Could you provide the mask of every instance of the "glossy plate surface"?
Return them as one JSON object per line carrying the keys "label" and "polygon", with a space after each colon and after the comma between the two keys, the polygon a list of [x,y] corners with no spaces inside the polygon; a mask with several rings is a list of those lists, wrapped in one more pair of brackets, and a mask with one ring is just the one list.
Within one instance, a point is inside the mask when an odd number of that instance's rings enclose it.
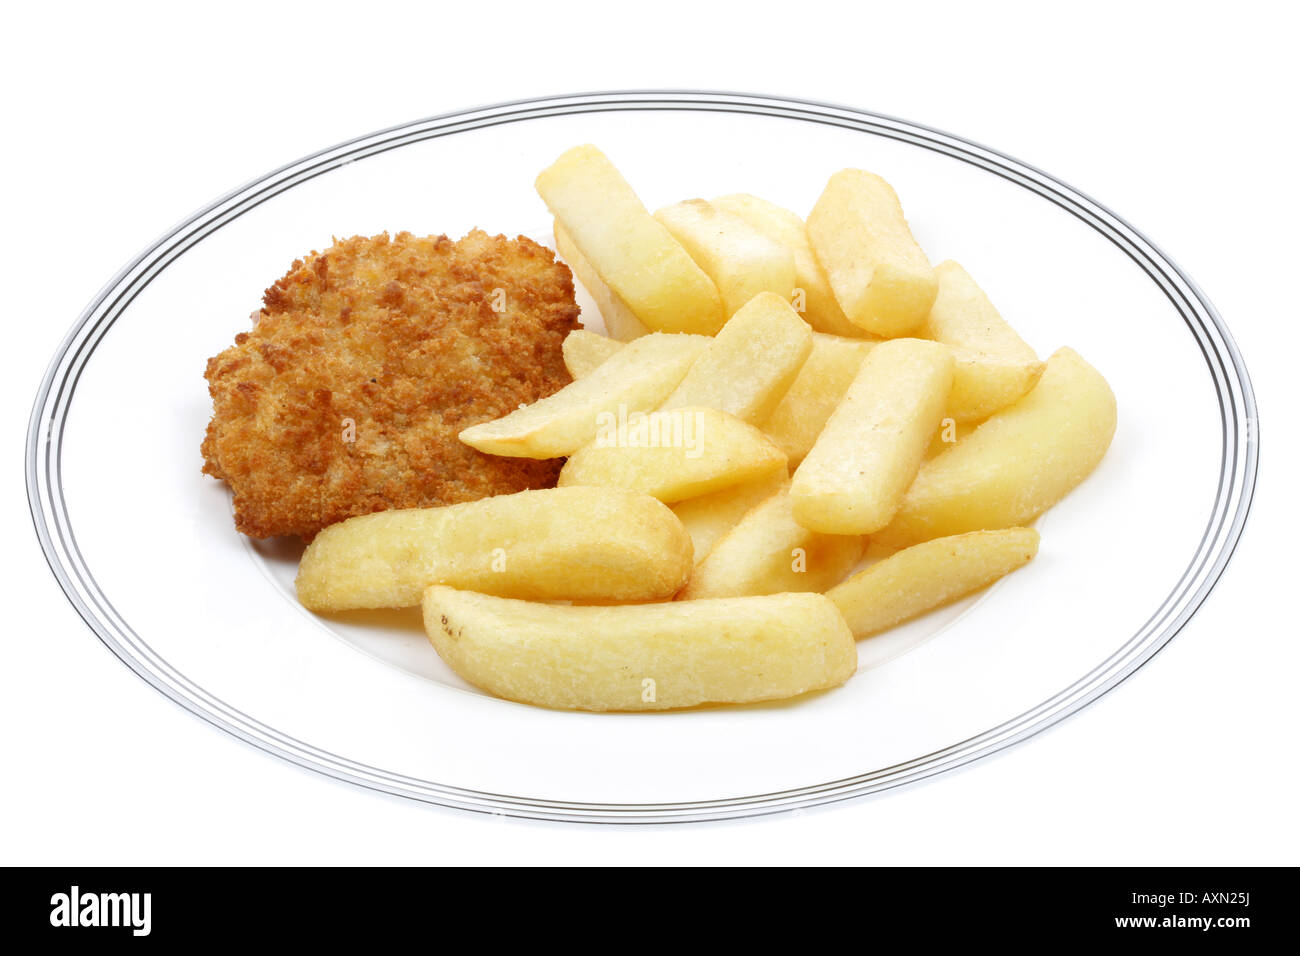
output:
{"label": "glossy plate surface", "polygon": [[[1095,700],[1149,659],[1180,630],[1217,580],[1242,530],[1254,484],[1258,438],[1250,381],[1225,326],[1201,292],[1164,254],[1114,213],[1046,174],[996,152],[921,126],[845,107],[741,94],[660,91],[584,94],[506,104],[436,117],[362,137],[285,166],[223,197],[161,237],[107,285],[80,318],[55,357],[33,407],[27,452],[28,490],[37,531],[54,574],[89,627],[135,672],[178,703],[238,737],[299,765],[383,791],[465,809],[551,819],[654,823],[753,815],[845,799],[936,774],[1025,739]],[[644,715],[555,713],[490,698],[456,679],[426,643],[415,611],[314,618],[293,600],[294,546],[248,542],[233,531],[227,490],[199,473],[198,445],[211,410],[202,376],[205,359],[230,343],[270,283],[297,257],[338,237],[398,230],[459,236],[473,227],[547,241],[548,215],[532,186],[534,175],[571,144],[599,144],[653,208],[684,198],[749,191],[806,214],[831,172],[848,165],[878,171],[898,189],[916,236],[933,260],[958,259],[1042,357],[1068,343],[1104,373],[1118,396],[1119,426],[1110,453],[1094,475],[1038,523],[1044,539],[1036,561],[986,592],[860,645],[861,670],[845,687],[789,703]]]}

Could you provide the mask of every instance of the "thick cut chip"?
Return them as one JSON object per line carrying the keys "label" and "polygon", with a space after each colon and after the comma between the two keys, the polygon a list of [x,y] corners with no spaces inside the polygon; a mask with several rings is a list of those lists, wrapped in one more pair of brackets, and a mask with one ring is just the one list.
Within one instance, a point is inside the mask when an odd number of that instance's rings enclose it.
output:
{"label": "thick cut chip", "polygon": [[941,420],[938,428],[932,437],[924,456],[926,461],[949,450],[959,441],[971,433],[977,427],[979,423],[959,423],[945,412],[945,417]]}
{"label": "thick cut chip", "polygon": [[796,273],[793,254],[787,247],[771,239],[741,218],[719,210],[705,200],[692,199],[658,210],[655,216],[713,281],[722,297],[726,314],[733,315],[760,292],[768,292],[790,302],[796,283]]}
{"label": "thick cut chip", "polygon": [[712,281],[660,222],[654,219],[613,164],[595,146],[583,145],[568,150],[536,178],[536,189],[584,259],[645,326],[656,331],[713,334],[725,321],[722,299]]}
{"label": "thick cut chip", "polygon": [[794,521],[788,488],[783,488],[745,514],[737,525],[720,539],[696,567],[689,583],[678,597],[683,600],[806,591],[821,592],[841,581],[862,556],[865,542],[860,536],[830,535],[811,531]]}
{"label": "thick cut chip", "polygon": [[1108,449],[1116,427],[1116,400],[1106,380],[1074,351],[1065,347],[1052,355],[1038,384],[1021,401],[995,414],[947,451],[924,463],[890,525],[880,532],[880,542],[896,547],[962,532],[1024,526],[1060,500],[1093,471]]}
{"label": "thick cut chip", "polygon": [[438,583],[505,596],[544,600],[641,601],[669,598],[685,583],[693,563],[693,548],[684,527],[666,506],[650,496],[613,488],[555,488],[500,496],[440,508],[397,510],[353,518],[325,529],[310,543],[301,561],[296,584],[299,600],[316,611],[417,606],[426,587]]}
{"label": "thick cut chip", "polygon": [[947,347],[920,339],[898,339],[876,345],[864,360],[856,378],[830,418],[814,446],[794,473],[791,494],[796,520],[812,530],[838,534],[869,534],[887,525],[916,474],[941,417],[952,380],[953,359]]}
{"label": "thick cut chip", "polygon": [[[574,380],[585,377],[623,348],[623,343],[584,329],[580,329],[570,333],[563,343],[563,353],[566,366]],[[682,333],[660,333],[677,342],[684,353],[696,356],[712,341],[711,337]]]}
{"label": "thick cut chip", "polygon": [[735,527],[748,511],[788,484],[789,476],[786,467],[778,465],[769,472],[743,483],[730,486],[719,491],[683,500],[672,505],[672,510],[682,522],[691,538],[697,563],[705,557],[721,537]]}
{"label": "thick cut chip", "polygon": [[597,435],[596,440],[574,453],[561,470],[559,486],[586,485],[622,487],[651,494],[665,502],[674,502],[757,478],[787,464],[784,454],[756,428],[724,412],[712,408],[696,407],[653,412],[612,422]]}
{"label": "thick cut chip", "polygon": [[553,227],[556,249],[560,256],[570,267],[574,275],[585,288],[596,304],[610,337],[620,341],[628,341],[650,333],[649,329],[639,320],[631,309],[599,276],[579,250],[557,220]]}
{"label": "thick cut chip", "polygon": [[913,237],[893,188],[883,178],[862,170],[846,169],[833,175],[807,220],[808,234],[819,262],[823,265],[839,303],[849,321],[871,333],[889,338],[912,334],[925,319],[937,294],[938,282],[925,255]]}
{"label": "thick cut chip", "polygon": [[616,339],[583,329],[576,329],[565,338],[562,348],[565,365],[574,380],[584,377],[609,358],[619,351],[622,343]]}
{"label": "thick cut chip", "polygon": [[718,408],[754,425],[769,417],[791,386],[812,350],[812,331],[786,301],[771,293],[760,293],[734,315],[701,353],[673,392],[661,406],[666,409],[696,406]]}
{"label": "thick cut chip", "polygon": [[796,293],[791,302],[798,303],[802,298],[802,309],[797,309],[815,330],[836,335],[855,337],[868,335],[863,329],[848,321],[835,298],[825,271],[817,260],[807,235],[804,221],[795,213],[761,198],[746,194],[732,194],[712,200],[713,206],[722,211],[740,217],[761,233],[789,249],[794,257]]}
{"label": "thick cut chip", "polygon": [[939,281],[939,292],[926,320],[917,331],[917,336],[946,344],[953,350],[955,361],[953,384],[947,412],[958,422],[979,421],[1020,399],[1036,384],[1045,366],[1034,352],[1002,318],[986,295],[963,268],[955,262],[945,261],[934,269]]}
{"label": "thick cut chip", "polygon": [[520,408],[503,417],[461,431],[459,440],[481,451],[496,455],[532,458],[553,458],[569,455],[595,438],[602,421],[656,407],[673,391],[708,340],[703,337],[689,339],[659,332],[631,341],[591,373],[542,400]]}
{"label": "thick cut chip", "polygon": [[856,376],[868,352],[876,344],[874,340],[857,339],[814,332],[811,351],[794,382],[775,409],[761,427],[787,455],[792,465],[798,465],[812,448],[823,428]]}
{"label": "thick cut chip", "polygon": [[936,539],[901,550],[862,570],[826,593],[842,612],[856,638],[864,637],[936,608],[986,586],[1027,563],[1037,552],[1040,534],[1032,528],[1014,528],[1001,530],[974,532]]}
{"label": "thick cut chip", "polygon": [[856,671],[856,643],[837,608],[821,594],[798,594],[622,606],[561,606],[501,598],[434,585],[423,596],[425,629],[438,653],[461,678],[499,697],[552,708],[594,711],[654,711],[714,703],[735,703],[782,699],[842,684]]}

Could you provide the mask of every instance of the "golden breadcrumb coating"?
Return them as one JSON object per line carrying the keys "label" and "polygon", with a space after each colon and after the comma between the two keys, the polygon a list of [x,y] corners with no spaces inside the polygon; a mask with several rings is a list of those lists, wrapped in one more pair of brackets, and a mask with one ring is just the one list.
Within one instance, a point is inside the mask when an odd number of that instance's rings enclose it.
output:
{"label": "golden breadcrumb coating", "polygon": [[329,249],[295,262],[287,274],[267,290],[253,330],[236,335],[235,345],[209,360],[205,371],[215,411],[202,444],[205,473],[227,482],[233,491],[236,528],[253,538],[295,534],[308,540],[328,524],[356,515],[394,508],[435,506],[554,485],[561,462],[488,456],[458,441],[458,432],[552,393],[572,381],[562,359],[562,339],[579,324],[571,274],[550,250],[522,236],[512,241],[476,230],[459,241],[403,233],[336,240]]}

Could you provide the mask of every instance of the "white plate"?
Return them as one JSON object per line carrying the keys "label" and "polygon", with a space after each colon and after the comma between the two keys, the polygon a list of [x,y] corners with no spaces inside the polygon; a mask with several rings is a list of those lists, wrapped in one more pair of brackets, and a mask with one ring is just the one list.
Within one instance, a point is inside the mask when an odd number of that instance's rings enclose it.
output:
{"label": "white plate", "polygon": [[[55,575],[89,626],[128,666],[172,699],[227,731],[287,760],[361,785],[450,806],[550,819],[644,822],[743,816],[840,800],[932,775],[1020,741],[1094,700],[1151,658],[1195,612],[1230,557],[1250,503],[1258,449],[1250,381],[1225,327],[1198,289],[1142,235],[1097,203],[1038,170],[950,135],[859,110],[769,97],[660,91],[576,95],[468,110],[362,137],[290,164],[227,195],[168,232],[113,279],[84,312],[56,355],[34,404],[27,454],[29,496],[38,533]],[[845,687],[784,704],[639,715],[552,712],[489,698],[453,677],[423,638],[415,612],[319,619],[299,608],[292,595],[293,546],[249,543],[233,531],[226,489],[199,473],[198,445],[211,410],[202,377],[205,359],[227,345],[293,259],[340,236],[402,230],[458,236],[472,227],[545,239],[546,211],[531,187],[535,175],[564,149],[581,141],[598,143],[653,207],[682,198],[746,190],[806,212],[831,172],[848,165],[873,169],[896,185],[917,237],[935,262],[954,257],[970,270],[1008,319],[1043,356],[1068,343],[1106,374],[1119,400],[1119,427],[1110,452],[1096,473],[1039,523],[1044,538],[1038,559],[985,593],[860,645],[863,667]]]}

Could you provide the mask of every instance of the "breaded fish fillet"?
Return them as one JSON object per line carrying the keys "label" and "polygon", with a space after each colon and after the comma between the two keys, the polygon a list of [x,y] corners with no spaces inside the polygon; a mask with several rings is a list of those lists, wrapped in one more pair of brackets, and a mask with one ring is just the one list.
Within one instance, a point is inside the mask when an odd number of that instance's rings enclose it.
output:
{"label": "breaded fish fillet", "polygon": [[253,538],[295,534],[308,540],[328,524],[356,515],[394,508],[433,506],[554,485],[561,462],[488,456],[458,441],[458,432],[552,393],[571,381],[562,359],[562,339],[579,324],[571,274],[548,249],[524,237],[512,240],[475,230],[456,243],[444,236],[420,238],[408,233],[346,239],[295,263],[286,275],[267,290],[253,330],[236,335],[235,344],[207,362],[206,377],[215,410],[202,445],[205,473],[227,482],[233,490],[236,528]]}

